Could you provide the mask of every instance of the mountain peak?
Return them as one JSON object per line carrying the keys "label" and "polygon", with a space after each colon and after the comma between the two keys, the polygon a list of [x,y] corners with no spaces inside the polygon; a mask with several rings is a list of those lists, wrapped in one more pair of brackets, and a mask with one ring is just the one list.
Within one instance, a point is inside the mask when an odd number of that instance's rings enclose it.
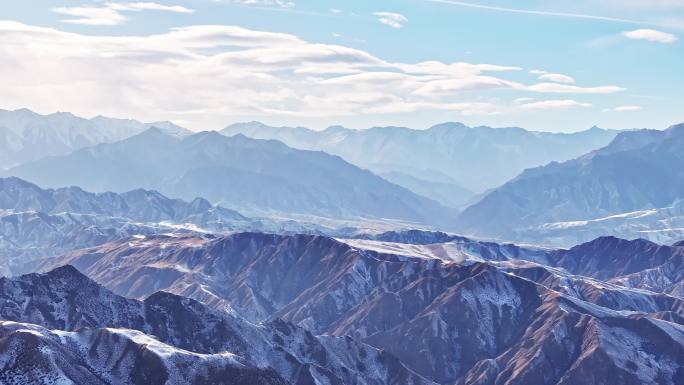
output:
{"label": "mountain peak", "polygon": [[134,141],[145,140],[155,141],[164,140],[176,140],[177,138],[167,133],[162,129],[155,126],[153,126],[135,135],[121,141],[127,141],[136,140]]}
{"label": "mountain peak", "polygon": [[78,270],[77,268],[69,264],[67,264],[56,268],[48,272],[43,274],[44,276],[51,277],[63,277],[71,279],[84,280],[90,281],[90,278],[89,278]]}
{"label": "mountain peak", "polygon": [[36,116],[41,115],[27,108],[22,108],[14,110],[10,111],[7,112],[9,112],[21,115],[28,116]]}
{"label": "mountain peak", "polygon": [[676,136],[684,135],[684,123],[680,123],[669,127],[666,131],[666,133],[669,137]]}

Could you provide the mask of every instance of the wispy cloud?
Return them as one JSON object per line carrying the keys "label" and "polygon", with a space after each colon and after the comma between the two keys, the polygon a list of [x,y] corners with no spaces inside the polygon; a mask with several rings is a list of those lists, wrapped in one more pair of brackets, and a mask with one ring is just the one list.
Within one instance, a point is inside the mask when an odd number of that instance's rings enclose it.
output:
{"label": "wispy cloud", "polygon": [[630,24],[647,25],[652,23],[646,21],[613,17],[597,15],[577,13],[546,11],[520,8],[514,8],[493,6],[475,3],[450,0],[422,0],[428,2],[444,4],[455,6],[473,8],[501,12],[535,15],[541,16],[560,17],[595,20]]}
{"label": "wispy cloud", "polygon": [[[229,118],[275,116],[321,119],[416,112],[443,111],[465,115],[502,113],[508,110],[508,105],[499,104],[494,93],[501,90],[524,97],[534,94],[554,93],[599,95],[624,90],[617,86],[584,86],[553,83],[525,83],[513,80],[520,67],[501,64],[429,61],[413,63],[387,61],[368,52],[340,45],[309,42],[295,35],[246,29],[241,27],[209,25],[178,28],[159,34],[131,36],[108,36],[73,33],[0,20],[0,45],[4,59],[0,62],[1,106],[29,106],[43,111],[68,110],[85,115],[101,113],[118,116],[135,116],[145,120],[178,119],[200,128],[218,127]],[[586,103],[573,104],[566,101],[530,101],[528,109],[583,107]]]}
{"label": "wispy cloud", "polygon": [[562,83],[575,83],[575,79],[570,76],[562,74],[556,73],[552,73],[541,70],[535,69],[528,72],[531,74],[538,75],[539,80],[544,80],[553,82]]}
{"label": "wispy cloud", "polygon": [[408,22],[408,18],[403,15],[398,13],[388,12],[376,12],[372,14],[378,17],[378,21],[393,28],[401,28]]}
{"label": "wispy cloud", "polygon": [[525,90],[543,93],[557,93],[580,94],[610,94],[625,91],[625,88],[617,86],[608,86],[582,87],[573,85],[553,83],[539,83],[524,87]]}
{"label": "wispy cloud", "polygon": [[175,5],[167,5],[151,2],[129,2],[125,3],[107,2],[100,6],[92,6],[88,5],[73,7],[57,7],[52,10],[57,13],[74,17],[74,18],[60,20],[64,23],[98,26],[109,26],[122,24],[128,20],[123,12],[136,12],[149,10],[179,13],[193,13],[194,10],[181,6]]}
{"label": "wispy cloud", "polygon": [[637,105],[623,105],[625,106],[620,106],[613,108],[604,109],[603,112],[631,112],[638,111],[642,109],[642,107]]}
{"label": "wispy cloud", "polygon": [[290,8],[296,5],[294,1],[286,0],[214,0],[220,2],[224,2],[244,5],[267,6],[273,6],[283,8]]}
{"label": "wispy cloud", "polygon": [[593,105],[590,103],[584,103],[569,99],[562,100],[548,100],[532,102],[524,102],[519,104],[521,108],[526,109],[546,110],[553,109],[565,109],[583,107],[590,107]]}
{"label": "wispy cloud", "polygon": [[622,35],[628,38],[638,40],[644,40],[653,42],[664,43],[674,43],[678,38],[673,34],[651,29],[637,29],[639,30],[627,31],[623,32]]}

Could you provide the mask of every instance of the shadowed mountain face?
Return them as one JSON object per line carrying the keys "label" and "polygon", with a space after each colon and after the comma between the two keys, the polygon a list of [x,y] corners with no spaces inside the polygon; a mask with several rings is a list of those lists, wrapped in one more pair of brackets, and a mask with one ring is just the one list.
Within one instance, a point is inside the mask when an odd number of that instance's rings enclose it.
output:
{"label": "shadowed mountain face", "polygon": [[157,127],[172,135],[182,136],[191,133],[187,130],[168,122],[142,123],[134,120],[106,118],[101,116],[91,119],[80,118],[68,113],[56,113],[48,115],[41,115],[26,109],[12,111],[0,110],[0,170],[53,155],[67,154],[78,149],[102,143],[114,142],[138,134],[151,127]]}
{"label": "shadowed mountain face", "polygon": [[[286,236],[244,233],[213,239],[186,237],[149,237],[143,240],[122,242],[74,253],[50,264],[68,263],[120,294],[143,298],[160,289],[190,297],[222,310],[228,306],[253,321],[282,319],[318,334],[349,335],[395,355],[411,369],[442,384],[577,384],[589,377],[591,383],[649,383],[678,384],[684,362],[684,328],[680,325],[684,311],[684,302],[679,298],[631,288],[574,275],[533,262],[502,257],[490,262],[483,259],[482,254],[456,258],[418,257],[402,252],[390,254],[320,236]],[[549,251],[538,258],[550,258],[560,251]],[[633,269],[614,271],[615,276]],[[593,247],[600,249],[603,239]]]}
{"label": "shadowed mountain face", "polygon": [[258,325],[250,323],[236,315],[214,310],[193,300],[162,292],[155,293],[141,302],[120,297],[96,284],[68,265],[42,275],[28,275],[12,279],[0,278],[0,351],[5,359],[0,360],[0,381],[23,379],[30,384],[40,378],[67,379],[79,384],[131,383],[136,384],[314,384],[430,384],[430,382],[406,369],[395,357],[349,338],[317,337],[302,329],[279,320]]}
{"label": "shadowed mountain face", "polygon": [[[460,229],[468,233],[526,241],[559,241],[564,244],[586,240],[596,235],[596,227],[605,230],[605,234],[627,233],[631,227],[646,236],[662,234],[677,230],[667,224],[677,224],[680,216],[672,206],[684,197],[684,123],[664,131],[647,130],[621,133],[609,146],[564,163],[553,163],[543,167],[527,170],[516,178],[488,194],[477,203],[464,210],[458,220]],[[653,223],[652,227],[639,225]],[[671,237],[661,239],[672,242]]]}
{"label": "shadowed mountain face", "polygon": [[[257,122],[233,124],[220,132],[226,135],[242,134],[254,138],[279,140],[295,148],[324,151],[337,155],[354,164],[381,174],[390,173],[392,181],[410,189],[414,189],[418,180],[422,180],[421,191],[415,190],[437,200],[444,199],[439,193],[449,185],[452,191],[462,190],[480,192],[499,186],[527,168],[543,165],[549,162],[568,160],[606,145],[614,138],[617,132],[595,128],[574,134],[561,134],[532,132],[519,128],[468,127],[459,123],[444,123],[422,131],[400,127],[377,127],[364,130],[353,130],[340,127],[331,127],[323,131],[315,131],[299,127],[270,127]],[[442,186],[433,186],[433,194],[429,193],[430,182],[440,182]],[[466,203],[468,197],[464,194],[459,204]],[[452,197],[442,203],[455,203]]]}
{"label": "shadowed mountain face", "polygon": [[375,175],[322,152],[295,150],[275,141],[254,140],[243,136],[228,137],[212,132],[199,133],[180,139],[165,134],[157,129],[151,129],[139,135],[113,144],[105,144],[80,150],[66,156],[49,158],[14,168],[8,173],[36,182],[43,186],[77,185],[91,191],[126,191],[140,187],[158,190],[170,196],[192,199],[199,196],[228,207],[262,212],[272,210],[283,212],[313,214],[334,217],[349,217],[360,216],[397,219],[432,224],[448,224],[453,218],[455,213],[435,202],[390,183]]}

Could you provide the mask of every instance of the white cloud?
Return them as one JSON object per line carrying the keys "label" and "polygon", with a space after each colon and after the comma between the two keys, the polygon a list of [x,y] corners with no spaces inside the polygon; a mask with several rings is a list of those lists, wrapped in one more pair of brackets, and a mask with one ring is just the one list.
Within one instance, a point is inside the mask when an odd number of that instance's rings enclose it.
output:
{"label": "white cloud", "polygon": [[572,85],[553,83],[540,83],[532,85],[524,86],[521,88],[529,91],[544,93],[561,93],[584,94],[610,94],[625,91],[625,88],[617,86],[607,86],[587,87],[583,87]]}
{"label": "white cloud", "polygon": [[627,31],[623,32],[622,35],[628,38],[632,39],[641,40],[645,40],[653,42],[664,43],[673,43],[678,39],[675,35],[668,33],[651,29],[637,29],[639,30]]}
{"label": "white cloud", "polygon": [[175,5],[170,6],[152,2],[133,2],[123,3],[107,2],[100,6],[93,6],[61,7],[53,8],[54,12],[74,17],[76,18],[64,19],[60,21],[64,23],[98,26],[109,26],[122,24],[127,21],[127,17],[121,12],[133,12],[149,10],[179,13],[193,13],[194,10],[181,6]]}
{"label": "white cloud", "polygon": [[123,3],[107,2],[106,6],[119,11],[134,11],[151,10],[172,12],[179,13],[194,13],[194,10],[187,8],[183,6],[173,5],[170,6],[152,2],[133,2]]}
{"label": "white cloud", "polygon": [[[545,110],[552,109],[565,109],[581,107],[590,107],[593,105],[590,103],[582,103],[574,100],[566,99],[564,100],[548,100],[533,102],[527,102],[519,103],[520,107],[524,109],[541,109]],[[520,102],[519,98],[517,102]]]}
{"label": "white cloud", "polygon": [[215,0],[221,2],[226,2],[245,5],[266,6],[273,6],[283,8],[290,8],[296,5],[294,1],[284,0]]}
{"label": "white cloud", "polygon": [[555,73],[546,73],[548,74],[543,74],[539,76],[540,81],[541,80],[545,80],[560,83],[575,83],[575,79],[567,75]]}
{"label": "white cloud", "polygon": [[415,63],[389,62],[364,51],[339,45],[311,43],[293,35],[252,30],[240,27],[211,25],[176,28],[161,34],[130,36],[87,35],[5,21],[0,21],[0,82],[3,86],[0,103],[4,107],[28,107],[43,111],[67,110],[85,116],[101,114],[137,118],[150,121],[169,119],[184,121],[196,128],[217,128],[230,120],[282,115],[286,116],[334,119],[341,117],[431,111],[448,111],[457,114],[496,114],[508,109],[486,94],[501,89],[527,96],[531,93],[601,94],[623,90],[615,86],[585,87],[553,83],[526,84],[510,79],[511,74],[523,70],[518,67],[498,64],[430,61]]}
{"label": "white cloud", "polygon": [[408,18],[403,15],[398,13],[386,12],[376,12],[372,14],[378,17],[378,21],[393,28],[401,28],[408,22]]}
{"label": "white cloud", "polygon": [[613,108],[606,109],[602,110],[605,112],[629,112],[638,111],[642,109],[642,107],[637,105],[623,105],[625,106],[620,106]]}
{"label": "white cloud", "polygon": [[333,8],[333,9],[328,10],[332,13],[337,14],[343,13],[342,12],[342,10]]}
{"label": "white cloud", "polygon": [[537,69],[529,70],[529,74],[538,75],[538,79],[543,80],[560,83],[575,83],[575,79],[567,75],[556,73],[552,73],[542,70]]}

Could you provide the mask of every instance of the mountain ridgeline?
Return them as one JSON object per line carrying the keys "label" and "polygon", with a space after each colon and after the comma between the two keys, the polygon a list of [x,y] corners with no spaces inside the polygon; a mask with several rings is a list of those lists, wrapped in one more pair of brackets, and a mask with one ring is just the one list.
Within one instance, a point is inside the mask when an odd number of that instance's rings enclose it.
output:
{"label": "mountain ridgeline", "polygon": [[[440,384],[527,384],[554,385],[626,383],[680,384],[684,362],[684,300],[678,297],[572,274],[540,263],[556,264],[581,273],[585,266],[598,266],[596,275],[604,278],[649,271],[655,283],[672,276],[654,277],[654,268],[683,258],[681,247],[668,248],[648,243],[638,244],[617,239],[603,238],[571,250],[529,254],[524,250],[517,250],[518,259],[533,255],[535,260],[512,259],[514,248],[498,248],[461,238],[445,238],[444,250],[449,250],[449,242],[460,244],[468,256],[456,263],[456,255],[446,254],[442,258],[383,252],[326,237],[302,235],[287,236],[255,233],[241,233],[218,237],[154,236],[132,241],[123,241],[85,250],[49,262],[44,268],[69,263],[116,293],[135,298],[147,298],[159,289],[192,298],[217,310],[230,309],[250,321],[270,323],[279,320],[310,331],[313,335],[346,336],[396,357],[411,372]],[[430,234],[386,234],[395,241],[431,237]],[[609,260],[626,263],[611,263],[603,259],[606,251],[612,252]],[[638,258],[633,251],[635,247],[644,252]],[[434,250],[438,245],[424,245]]]}
{"label": "mountain ridgeline", "polygon": [[[444,123],[422,130],[399,127],[376,127],[368,129],[356,130],[335,126],[322,131],[315,131],[300,127],[270,127],[257,122],[233,124],[220,131],[226,135],[242,134],[254,138],[279,140],[294,148],[325,151],[339,156],[352,163],[382,175],[388,174],[392,181],[410,188],[420,184],[425,195],[447,203],[463,205],[475,194],[501,185],[527,168],[544,165],[552,161],[561,161],[571,159],[606,145],[615,137],[617,131],[594,128],[585,131],[569,134],[528,131],[517,127],[504,128],[478,127],[469,127],[459,123]],[[447,184],[455,194],[451,199],[440,193]],[[428,190],[430,183],[438,183],[434,195]]]}
{"label": "mountain ridgeline", "polygon": [[68,265],[42,275],[33,274],[10,279],[0,277],[0,383],[45,384],[49,383],[167,385],[204,384],[245,385],[285,385],[308,384],[429,385],[433,383],[410,371],[393,356],[350,338],[315,336],[303,329],[279,320],[259,325],[250,323],[235,314],[212,309],[196,301],[159,291],[141,301],[123,298],[98,285]]}
{"label": "mountain ridgeline", "polygon": [[85,119],[65,112],[42,115],[26,109],[21,109],[13,111],[0,110],[0,170],[53,155],[64,155],[78,149],[95,145],[101,143],[114,142],[142,132],[151,127],[157,127],[171,135],[180,136],[188,135],[190,131],[169,122],[142,123],[138,121],[129,119],[116,119],[99,116],[91,119]]}
{"label": "mountain ridgeline", "polygon": [[261,226],[261,222],[249,219],[234,211],[213,205],[204,199],[197,198],[189,202],[178,199],[170,199],[155,191],[138,189],[119,194],[110,192],[94,194],[75,187],[68,187],[56,189],[44,189],[18,178],[0,178],[0,274],[11,274],[13,269],[36,258],[52,257],[65,252],[131,236],[171,232],[216,231],[257,228]]}
{"label": "mountain ridgeline", "polygon": [[[549,240],[565,244],[576,243],[594,235],[595,227],[606,230],[609,235],[619,231],[628,231],[630,225],[648,235],[652,233],[678,233],[675,226],[669,226],[681,216],[676,208],[684,197],[684,123],[663,131],[651,130],[630,131],[621,133],[607,146],[575,159],[561,163],[554,162],[542,167],[527,170],[517,177],[489,193],[475,204],[464,210],[458,218],[459,230],[466,233],[531,242]],[[601,222],[609,222],[613,229],[600,228]],[[650,221],[655,215],[658,220]]]}
{"label": "mountain ridgeline", "polygon": [[181,138],[167,134],[156,128],[152,128],[142,133],[115,143],[101,144],[76,151],[68,155],[50,157],[13,168],[8,173],[47,187],[76,185],[88,190],[98,192],[110,191],[121,192],[139,188],[154,189],[172,197],[191,199],[202,197],[214,203],[244,212],[287,212],[344,218],[353,217],[369,217],[393,219],[447,227],[453,221],[455,211],[389,182],[338,157],[315,151],[295,150],[278,141],[253,139],[240,135],[227,137],[215,132],[203,132]]}

